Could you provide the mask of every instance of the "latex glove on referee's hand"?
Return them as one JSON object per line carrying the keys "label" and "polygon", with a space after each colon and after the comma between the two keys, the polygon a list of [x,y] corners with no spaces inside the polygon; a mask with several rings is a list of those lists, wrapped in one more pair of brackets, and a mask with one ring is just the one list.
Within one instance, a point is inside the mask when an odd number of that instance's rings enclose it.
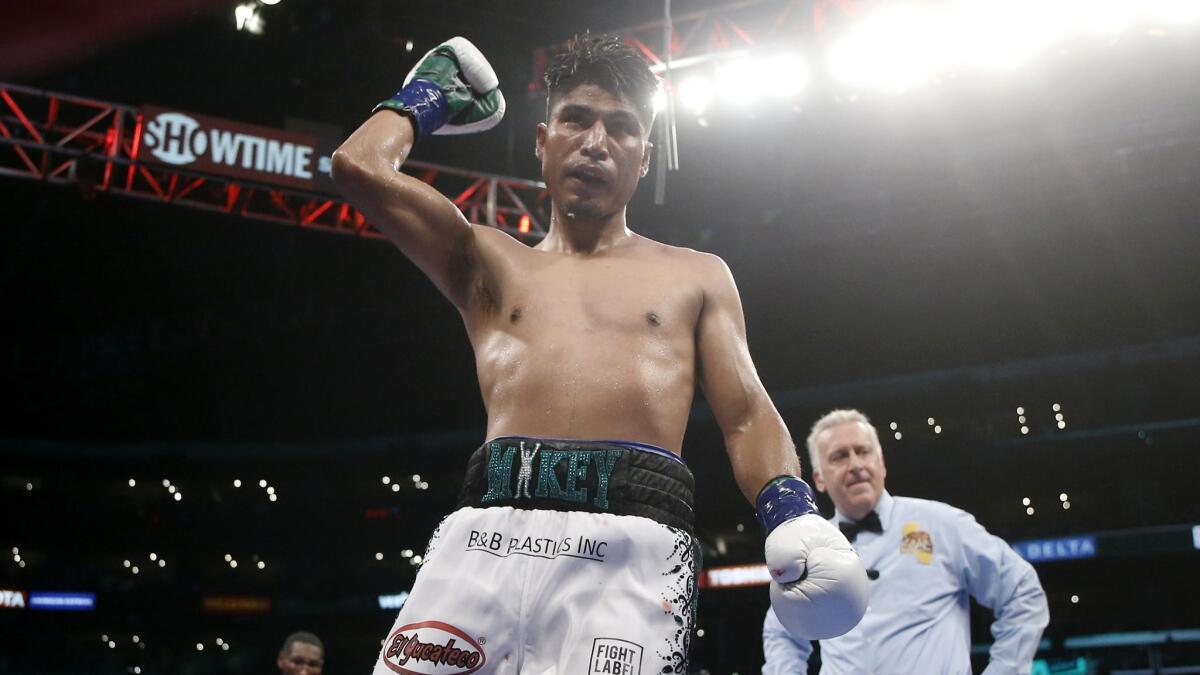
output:
{"label": "latex glove on referee's hand", "polygon": [[839,529],[820,516],[808,485],[798,478],[791,476],[780,476],[767,483],[757,497],[758,517],[766,532],[765,559],[771,576],[770,595],[772,608],[782,624],[794,636],[805,639],[825,639],[840,636],[854,628],[865,614],[869,598],[868,577],[859,556]]}
{"label": "latex glove on referee's hand", "polygon": [[374,108],[372,112],[384,109],[392,109],[411,119],[418,137],[434,134],[444,135],[474,133],[489,129],[500,123],[505,111],[505,102],[496,73],[478,48],[463,37],[454,37],[425,54],[407,75],[400,91]]}

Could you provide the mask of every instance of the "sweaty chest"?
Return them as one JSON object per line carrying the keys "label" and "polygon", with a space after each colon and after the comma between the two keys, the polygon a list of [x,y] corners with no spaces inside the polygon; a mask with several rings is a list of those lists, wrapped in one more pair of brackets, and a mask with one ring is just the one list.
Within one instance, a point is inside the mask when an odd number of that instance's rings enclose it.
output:
{"label": "sweaty chest", "polygon": [[552,267],[522,276],[512,283],[496,318],[512,333],[519,334],[529,331],[550,331],[566,333],[610,333],[667,337],[693,334],[700,310],[702,294],[695,285],[670,276],[666,270],[654,270],[623,262],[600,263]]}

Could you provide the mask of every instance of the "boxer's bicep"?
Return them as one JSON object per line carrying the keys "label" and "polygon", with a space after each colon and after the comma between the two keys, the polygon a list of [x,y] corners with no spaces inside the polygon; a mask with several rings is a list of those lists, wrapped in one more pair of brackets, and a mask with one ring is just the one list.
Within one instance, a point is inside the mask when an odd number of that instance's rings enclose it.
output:
{"label": "boxer's bicep", "polygon": [[409,120],[391,111],[380,111],[373,115],[338,148],[333,157],[333,177],[340,190],[371,224],[377,227],[432,280],[439,290],[460,308],[470,302],[472,288],[479,273],[480,256],[476,250],[474,227],[452,202],[427,183],[399,171],[413,144],[413,130]]}
{"label": "boxer's bicep", "polygon": [[763,390],[749,352],[743,310],[732,276],[722,261],[713,266],[719,271],[709,276],[710,282],[706,288],[697,333],[697,347],[699,382],[722,430],[737,429],[749,421],[755,397]]}
{"label": "boxer's bicep", "polygon": [[727,451],[739,486],[751,503],[764,484],[776,476],[800,472],[790,435],[761,382],[749,351],[742,305],[735,285],[727,267],[718,258],[719,271],[705,277],[709,280],[697,331],[698,379],[724,436]]}

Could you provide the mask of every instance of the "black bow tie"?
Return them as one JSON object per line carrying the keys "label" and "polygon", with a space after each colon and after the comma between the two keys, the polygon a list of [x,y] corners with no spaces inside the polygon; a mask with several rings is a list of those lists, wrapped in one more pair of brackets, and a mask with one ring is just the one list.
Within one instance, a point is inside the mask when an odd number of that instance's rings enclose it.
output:
{"label": "black bow tie", "polygon": [[854,522],[849,522],[843,521],[838,523],[840,529],[849,542],[854,542],[859,532],[866,531],[881,533],[883,528],[878,515],[875,511],[872,511],[860,521]]}

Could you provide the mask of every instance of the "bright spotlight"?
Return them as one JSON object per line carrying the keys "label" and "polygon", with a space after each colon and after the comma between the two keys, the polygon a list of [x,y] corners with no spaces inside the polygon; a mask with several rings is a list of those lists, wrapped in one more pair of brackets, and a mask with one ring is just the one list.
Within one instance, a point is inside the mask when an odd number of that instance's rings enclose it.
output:
{"label": "bright spotlight", "polygon": [[1014,68],[1023,64],[1034,54],[1056,38],[1075,22],[1080,12],[1070,6],[1071,2],[1045,2],[1041,0],[1010,0],[1003,2],[992,0],[964,0],[951,20],[952,24],[949,31],[952,58],[967,65],[1004,68]]}
{"label": "bright spotlight", "polygon": [[235,24],[238,31],[242,31],[254,34],[262,34],[263,30],[263,21],[261,17],[258,13],[258,5],[254,2],[246,2],[237,6],[234,11],[235,17]]}
{"label": "bright spotlight", "polygon": [[678,93],[681,105],[697,115],[703,112],[713,98],[713,84],[709,78],[699,75],[692,75],[681,82]]}
{"label": "bright spotlight", "polygon": [[1125,30],[1137,16],[1137,5],[1127,0],[1089,0],[1085,3],[1081,3],[1079,14],[1083,25],[1088,31],[1103,37],[1115,37]]}
{"label": "bright spotlight", "polygon": [[873,86],[885,90],[902,91],[931,77],[942,64],[946,57],[948,36],[950,32],[939,15],[913,7],[896,6],[883,9],[868,17],[830,51],[830,64],[835,77],[849,84]]}
{"label": "bright spotlight", "polygon": [[1200,4],[1194,0],[1152,0],[1150,9],[1153,16],[1161,20],[1175,22],[1182,22],[1200,19]]}
{"label": "bright spotlight", "polygon": [[717,88],[726,93],[726,99],[735,106],[746,107],[753,105],[770,84],[763,70],[762,66],[748,57],[742,56],[723,63],[716,68]]}
{"label": "bright spotlight", "polygon": [[772,71],[777,74],[774,87],[769,90],[772,94],[781,98],[791,98],[797,96],[808,84],[810,77],[810,70],[806,62],[797,54],[788,52],[777,55],[772,59],[773,66]]}

